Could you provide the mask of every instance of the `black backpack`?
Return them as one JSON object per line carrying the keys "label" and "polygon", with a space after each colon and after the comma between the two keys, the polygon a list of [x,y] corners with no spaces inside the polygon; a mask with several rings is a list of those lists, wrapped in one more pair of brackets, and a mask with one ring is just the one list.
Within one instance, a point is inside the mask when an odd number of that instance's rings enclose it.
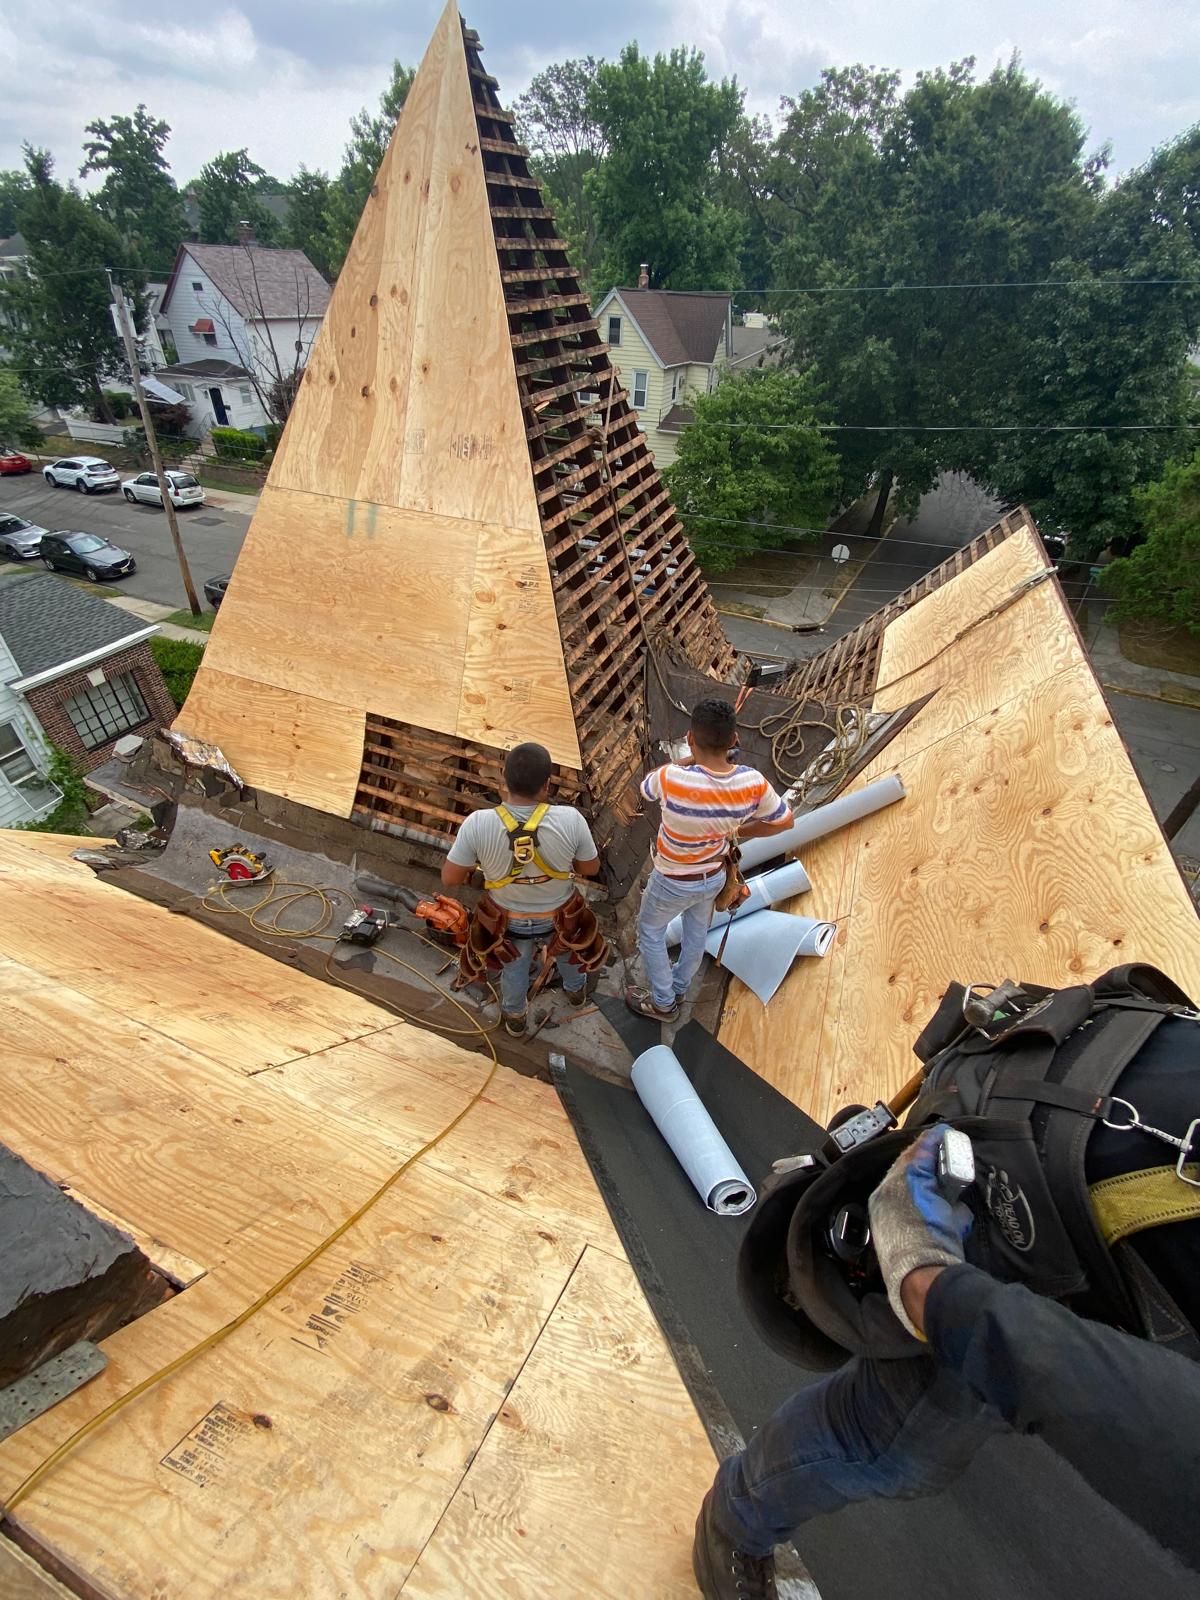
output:
{"label": "black backpack", "polygon": [[[967,1260],[994,1275],[1067,1302],[1079,1312],[1200,1360],[1200,1021],[1189,997],[1155,968],[1129,964],[1089,984],[1059,990],[1008,981],[992,992],[952,984],[913,1048],[924,1065],[924,1080],[899,1129],[881,1105],[877,1133],[870,1133],[871,1112],[850,1119],[869,1130],[857,1143],[842,1139],[849,1121],[822,1147],[765,1182],[738,1259],[738,1285],[751,1316],[770,1345],[805,1366],[831,1368],[854,1352],[894,1360],[923,1350],[891,1314],[878,1271],[849,1270],[829,1247],[830,1222],[847,1203],[865,1216],[866,1200],[896,1157],[927,1126],[943,1120],[970,1135],[978,1177],[965,1196],[975,1219],[964,1248]],[[1196,1148],[1193,1154],[1143,1130],[1146,1124]]]}

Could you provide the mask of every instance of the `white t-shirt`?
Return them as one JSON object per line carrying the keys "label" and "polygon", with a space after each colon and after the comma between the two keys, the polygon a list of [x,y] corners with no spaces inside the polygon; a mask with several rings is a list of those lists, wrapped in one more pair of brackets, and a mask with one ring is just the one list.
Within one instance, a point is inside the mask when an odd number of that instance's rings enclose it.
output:
{"label": "white t-shirt", "polygon": [[[448,861],[460,867],[480,866],[486,881],[504,877],[512,868],[512,853],[506,829],[494,809],[482,809],[464,820],[448,853]],[[597,848],[583,815],[571,805],[552,805],[538,827],[537,850],[546,864],[556,870],[569,872],[575,860],[589,861],[597,857]],[[576,889],[570,879],[549,879],[543,882],[525,882],[520,878],[505,887],[490,892],[497,904],[514,913],[526,916],[546,915],[566,903]],[[537,807],[533,805],[511,805],[507,807],[519,821],[527,821]],[[536,863],[530,863],[521,877],[535,879],[543,875]]]}

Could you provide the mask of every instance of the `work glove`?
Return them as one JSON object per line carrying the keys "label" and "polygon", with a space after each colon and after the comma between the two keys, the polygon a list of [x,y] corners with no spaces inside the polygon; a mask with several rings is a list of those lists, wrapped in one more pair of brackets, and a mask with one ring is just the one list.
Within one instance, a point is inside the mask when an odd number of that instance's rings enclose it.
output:
{"label": "work glove", "polygon": [[946,1125],[939,1125],[927,1130],[898,1159],[868,1200],[872,1239],[885,1281],[890,1305],[901,1324],[915,1337],[924,1338],[905,1312],[901,1298],[901,1285],[908,1274],[922,1267],[959,1265],[964,1260],[962,1244],[973,1222],[967,1205],[949,1202],[938,1186],[937,1167],[938,1150]]}

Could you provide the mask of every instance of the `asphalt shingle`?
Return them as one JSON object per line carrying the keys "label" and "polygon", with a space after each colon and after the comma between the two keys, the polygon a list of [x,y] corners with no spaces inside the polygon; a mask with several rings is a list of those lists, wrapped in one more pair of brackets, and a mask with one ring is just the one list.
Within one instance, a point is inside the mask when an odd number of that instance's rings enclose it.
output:
{"label": "asphalt shingle", "polygon": [[[188,243],[184,248],[241,315],[248,318],[322,318],[332,295],[328,284],[301,250],[252,246]],[[164,309],[177,275],[176,270],[164,298]]]}
{"label": "asphalt shingle", "polygon": [[12,573],[0,582],[0,633],[18,664],[20,678],[32,676],[128,638],[146,626],[142,620],[49,573],[29,574]]}
{"label": "asphalt shingle", "polygon": [[695,293],[622,287],[619,292],[643,333],[664,365],[672,366],[690,363],[713,363],[724,341],[731,299],[727,293],[713,292]]}

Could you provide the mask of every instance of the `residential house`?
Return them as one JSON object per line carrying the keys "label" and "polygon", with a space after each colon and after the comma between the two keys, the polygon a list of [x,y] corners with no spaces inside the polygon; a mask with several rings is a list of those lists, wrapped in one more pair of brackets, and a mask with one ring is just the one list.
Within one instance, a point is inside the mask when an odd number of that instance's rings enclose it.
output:
{"label": "residential house", "polygon": [[722,292],[687,292],[649,289],[645,267],[637,288],[614,287],[594,311],[602,334],[610,347],[610,357],[634,406],[641,414],[643,432],[660,468],[674,460],[680,432],[695,418],[689,402],[697,393],[710,393],[734,353],[730,294]]}
{"label": "residential house", "polygon": [[83,770],[91,770],[107,759],[116,740],[128,732],[148,733],[173,721],[176,711],[147,641],[159,628],[51,574],[14,571],[0,575],[0,827],[40,819],[56,806],[61,794],[47,777],[51,743],[72,756]]}
{"label": "residential house", "polygon": [[771,325],[764,313],[745,312],[742,322],[733,324],[731,335],[731,355],[728,369],[735,373],[776,366],[780,363],[786,336]]}
{"label": "residential house", "polygon": [[304,367],[330,298],[329,286],[301,250],[267,248],[253,244],[213,245],[190,243],[181,246],[161,300],[161,312],[179,357],[154,374],[182,395],[192,408],[191,433],[201,438],[215,425],[262,431],[270,419],[261,399],[279,377],[289,377]]}

